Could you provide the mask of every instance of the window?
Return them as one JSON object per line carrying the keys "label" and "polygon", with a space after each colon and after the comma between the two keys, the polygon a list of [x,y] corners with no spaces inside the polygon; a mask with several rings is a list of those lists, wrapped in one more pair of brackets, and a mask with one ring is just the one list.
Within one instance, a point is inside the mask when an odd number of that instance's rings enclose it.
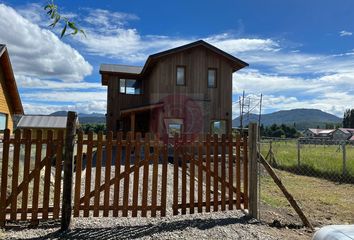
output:
{"label": "window", "polygon": [[214,87],[215,89],[216,85],[216,69],[208,69],[208,87]]}
{"label": "window", "polygon": [[226,134],[226,120],[215,120],[217,121],[212,121],[211,124],[211,133],[214,134],[223,135],[221,134]]}
{"label": "window", "polygon": [[1,113],[0,114],[0,131],[2,131],[6,129],[7,127],[7,114]]}
{"label": "window", "polygon": [[167,130],[168,136],[172,138],[173,137],[177,134],[180,135],[182,134],[183,128],[183,120],[181,119],[164,119]]}
{"label": "window", "polygon": [[185,67],[183,66],[178,66],[176,70],[176,85],[185,85]]}
{"label": "window", "polygon": [[136,95],[138,95],[142,93],[141,88],[141,81],[133,79],[120,79],[120,84],[119,89],[120,93]]}

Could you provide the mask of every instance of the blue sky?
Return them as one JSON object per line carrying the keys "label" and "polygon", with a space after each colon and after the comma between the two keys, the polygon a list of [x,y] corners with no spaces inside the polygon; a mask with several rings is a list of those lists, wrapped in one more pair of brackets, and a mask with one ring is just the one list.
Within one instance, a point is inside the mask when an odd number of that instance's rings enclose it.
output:
{"label": "blue sky", "polygon": [[257,113],[256,104],[260,94],[264,95],[264,112],[270,112],[283,109],[302,108],[317,108],[341,116],[346,108],[354,107],[354,10],[354,2],[349,0],[335,1],[282,1],[278,0],[258,1],[139,1],[135,0],[123,1],[56,1],[62,13],[79,24],[86,31],[87,39],[81,36],[58,38],[60,28],[48,29],[49,22],[43,10],[46,1],[0,1],[0,43],[7,44],[26,113],[40,113],[45,114],[59,110],[73,110],[81,112],[106,112],[106,88],[101,86],[98,70],[101,63],[115,63],[135,65],[143,65],[148,55],[197,40],[202,39],[249,63],[249,67],[233,74],[233,115],[238,116],[238,105],[236,101],[243,90],[252,98],[251,104]]}

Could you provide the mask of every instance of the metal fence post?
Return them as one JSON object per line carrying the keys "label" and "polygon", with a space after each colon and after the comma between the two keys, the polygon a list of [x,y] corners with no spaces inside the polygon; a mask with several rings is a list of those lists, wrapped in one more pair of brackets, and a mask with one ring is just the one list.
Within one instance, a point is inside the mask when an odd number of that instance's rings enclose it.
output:
{"label": "metal fence post", "polygon": [[67,117],[66,134],[65,138],[64,159],[63,167],[64,171],[63,187],[62,204],[62,212],[61,227],[61,231],[65,231],[69,229],[71,220],[72,210],[72,195],[73,173],[73,159],[75,139],[76,129],[76,122],[77,116],[76,112],[69,111]]}
{"label": "metal fence post", "polygon": [[258,187],[258,166],[257,145],[257,140],[258,128],[256,123],[250,123],[249,128],[249,140],[248,138],[249,144],[248,142],[249,150],[249,212],[250,216],[259,220],[258,201],[258,197],[259,199],[258,192],[259,194]]}
{"label": "metal fence post", "polygon": [[300,168],[301,155],[300,154],[300,146],[301,148],[300,144],[300,140],[298,138],[297,143],[297,154],[298,168]]}
{"label": "metal fence post", "polygon": [[346,176],[347,172],[346,165],[346,142],[343,142],[342,145],[343,163],[342,174],[343,177]]}

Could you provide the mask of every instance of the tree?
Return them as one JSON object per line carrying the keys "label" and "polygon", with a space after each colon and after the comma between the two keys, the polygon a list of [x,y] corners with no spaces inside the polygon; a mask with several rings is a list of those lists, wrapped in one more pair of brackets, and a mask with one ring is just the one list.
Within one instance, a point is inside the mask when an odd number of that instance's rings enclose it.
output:
{"label": "tree", "polygon": [[44,8],[47,12],[47,14],[52,22],[49,26],[50,27],[54,28],[60,22],[64,24],[62,31],[61,30],[60,38],[64,37],[66,32],[68,28],[72,30],[68,35],[77,35],[75,34],[80,33],[82,34],[86,37],[85,31],[79,28],[78,28],[74,22],[69,20],[67,17],[63,17],[58,11],[58,7],[54,2],[54,0],[53,0],[47,4]]}
{"label": "tree", "polygon": [[344,113],[343,120],[343,127],[346,128],[354,128],[354,109],[346,109]]}

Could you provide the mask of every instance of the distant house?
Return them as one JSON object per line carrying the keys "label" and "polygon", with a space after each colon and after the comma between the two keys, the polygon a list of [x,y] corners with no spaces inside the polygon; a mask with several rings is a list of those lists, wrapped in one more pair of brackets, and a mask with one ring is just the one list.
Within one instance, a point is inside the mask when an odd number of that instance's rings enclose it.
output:
{"label": "distant house", "polygon": [[311,138],[332,138],[332,136],[335,131],[335,129],[320,129],[310,128],[306,130],[305,130],[303,134],[304,134],[304,137]]}
{"label": "distant house", "polygon": [[20,115],[24,114],[23,108],[17,87],[9,56],[7,49],[5,45],[0,44],[0,132],[7,128],[12,132],[14,127],[14,119],[15,115]]}
{"label": "distant house", "polygon": [[[53,137],[56,138],[60,130],[66,130],[67,116],[59,116],[37,115],[25,115],[20,118],[20,119],[18,123],[17,128],[22,130],[29,129],[32,131],[32,138],[36,137],[37,130],[42,130],[42,138],[46,138],[49,130],[53,130]],[[65,136],[65,131],[64,134]]]}
{"label": "distant house", "polygon": [[107,113],[106,118],[108,131],[126,131],[153,132],[163,134],[167,133],[171,136],[176,133],[199,133],[206,132],[231,134],[232,120],[232,74],[249,65],[233,56],[201,40],[149,56],[144,66],[132,66],[108,64],[102,64],[100,70],[102,85],[108,86],[107,103]]}
{"label": "distant house", "polygon": [[333,139],[336,140],[350,140],[350,141],[354,140],[353,136],[354,134],[354,129],[348,128],[337,128],[333,134]]}

